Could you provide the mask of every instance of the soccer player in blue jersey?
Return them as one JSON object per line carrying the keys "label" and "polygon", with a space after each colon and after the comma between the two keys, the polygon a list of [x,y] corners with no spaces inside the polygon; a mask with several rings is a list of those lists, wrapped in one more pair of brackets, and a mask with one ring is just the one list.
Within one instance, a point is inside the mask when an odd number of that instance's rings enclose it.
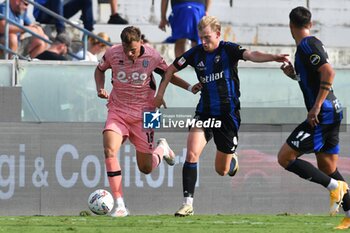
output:
{"label": "soccer player in blue jersey", "polygon": [[[296,174],[302,178],[319,184],[330,190],[330,214],[333,215],[337,213],[343,199],[343,206],[346,216],[337,228],[340,229],[345,229],[350,227],[350,198],[348,192],[348,185],[344,182],[344,178],[337,169],[337,164],[339,149],[339,128],[342,117],[342,108],[338,99],[335,97],[332,85],[334,79],[335,73],[328,61],[328,56],[322,43],[318,38],[310,35],[311,24],[311,12],[307,9],[303,7],[296,7],[290,13],[290,29],[297,46],[294,66],[290,63],[286,63],[280,67],[286,75],[298,82],[303,94],[306,107],[308,111],[307,119],[298,126],[290,135],[278,153],[278,163],[287,170]],[[302,154],[314,152],[316,156],[318,169],[310,163],[299,158]]]}
{"label": "soccer player in blue jersey", "polygon": [[156,106],[160,107],[166,86],[174,73],[184,68],[188,65],[194,67],[199,83],[194,86],[189,86],[188,90],[195,92],[198,87],[201,87],[201,97],[197,106],[195,119],[202,122],[211,119],[221,122],[220,127],[215,128],[217,125],[207,128],[195,126],[190,129],[187,141],[187,151],[186,160],[183,167],[183,189],[184,201],[182,206],[175,214],[175,216],[184,216],[193,215],[193,201],[195,186],[197,179],[197,165],[202,151],[209,140],[213,137],[217,149],[215,161],[215,168],[217,173],[221,176],[229,175],[234,176],[238,169],[238,161],[235,153],[238,143],[238,132],[240,124],[240,98],[239,81],[237,70],[238,60],[247,60],[255,62],[267,62],[271,61],[282,62],[288,62],[287,54],[278,54],[276,55],[243,49],[240,45],[229,42],[220,41],[221,25],[217,18],[212,16],[204,16],[198,25],[199,34],[202,44],[194,47],[175,59],[173,63],[167,70],[164,81],[160,85],[156,99]]}

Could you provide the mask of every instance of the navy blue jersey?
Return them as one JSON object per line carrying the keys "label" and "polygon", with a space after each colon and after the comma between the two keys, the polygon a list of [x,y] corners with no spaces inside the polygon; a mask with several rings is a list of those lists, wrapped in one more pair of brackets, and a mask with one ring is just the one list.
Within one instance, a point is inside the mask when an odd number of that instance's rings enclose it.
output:
{"label": "navy blue jersey", "polygon": [[[319,68],[326,63],[328,63],[328,56],[323,45],[321,41],[315,37],[311,36],[309,37],[305,37],[298,46],[295,56],[295,70],[299,81],[299,85],[301,89],[303,94],[306,107],[308,111],[312,108],[316,100],[319,91],[321,75],[318,71]],[[332,88],[331,89],[322,105],[318,118],[321,124],[331,124],[340,121],[342,118],[342,109],[341,105],[339,101],[335,96]]]}
{"label": "navy blue jersey", "polygon": [[229,42],[221,41],[217,49],[210,53],[205,51],[202,45],[198,45],[189,50],[181,56],[176,59],[173,64],[179,71],[189,65],[194,67],[198,80],[202,85],[201,96],[196,109],[196,114],[210,116],[220,116],[229,113],[234,114],[238,121],[240,121],[239,116],[240,103],[239,98],[240,97],[239,82],[237,66],[238,61],[243,58],[243,53],[246,49],[242,49],[240,45]]}

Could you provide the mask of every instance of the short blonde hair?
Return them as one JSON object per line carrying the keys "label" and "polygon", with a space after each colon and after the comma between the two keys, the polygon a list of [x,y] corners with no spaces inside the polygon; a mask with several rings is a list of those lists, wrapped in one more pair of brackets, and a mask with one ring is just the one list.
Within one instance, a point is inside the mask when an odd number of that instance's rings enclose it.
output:
{"label": "short blonde hair", "polygon": [[220,33],[221,29],[221,25],[219,21],[216,17],[212,16],[204,16],[201,20],[198,25],[198,30],[201,31],[205,28],[205,27],[210,26],[211,30],[216,32],[219,31]]}
{"label": "short blonde hair", "polygon": [[[102,47],[106,47],[107,45],[101,42],[95,38],[91,37],[89,37],[89,41],[91,44],[92,45],[97,45],[97,44],[101,46]],[[108,42],[111,42],[111,40],[109,36],[104,32],[101,32],[97,34],[97,36]]]}

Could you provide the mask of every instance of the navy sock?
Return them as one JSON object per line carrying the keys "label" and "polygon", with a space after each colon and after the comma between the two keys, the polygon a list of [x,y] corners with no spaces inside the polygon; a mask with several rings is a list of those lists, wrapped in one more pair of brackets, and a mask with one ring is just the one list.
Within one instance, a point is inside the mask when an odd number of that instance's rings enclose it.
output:
{"label": "navy sock", "polygon": [[197,163],[190,163],[186,161],[184,164],[182,173],[183,185],[183,191],[184,197],[192,197],[194,196],[195,186],[197,179]]}
{"label": "navy sock", "polygon": [[[350,210],[350,196],[348,191],[344,196],[343,199],[343,205],[342,203],[344,211],[346,211]],[[330,177],[335,179],[338,180],[345,181],[345,180],[338,170],[337,168],[335,171],[335,172],[329,175]]]}
{"label": "navy sock", "polygon": [[326,189],[329,184],[331,179],[331,178],[321,171],[314,166],[310,163],[304,160],[298,159],[295,160],[290,162],[286,169],[287,170],[296,174],[302,178],[319,184],[325,187]]}

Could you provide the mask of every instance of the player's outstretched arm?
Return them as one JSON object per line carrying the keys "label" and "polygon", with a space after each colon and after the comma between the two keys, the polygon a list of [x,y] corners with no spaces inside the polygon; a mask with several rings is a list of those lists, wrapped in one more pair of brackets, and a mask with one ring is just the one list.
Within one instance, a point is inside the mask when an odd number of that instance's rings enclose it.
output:
{"label": "player's outstretched arm", "polygon": [[192,93],[195,94],[199,91],[200,91],[202,87],[200,83],[198,83],[194,85],[193,86],[184,80],[182,78],[175,74],[173,74],[173,76],[170,82],[175,85],[180,87],[186,90],[187,90]]}
{"label": "player's outstretched arm", "polygon": [[258,51],[252,51],[246,50],[245,52],[244,50],[243,57],[246,61],[247,60],[254,62],[269,62],[273,61],[278,62],[289,62],[288,56],[290,55],[288,54],[271,54]]}

